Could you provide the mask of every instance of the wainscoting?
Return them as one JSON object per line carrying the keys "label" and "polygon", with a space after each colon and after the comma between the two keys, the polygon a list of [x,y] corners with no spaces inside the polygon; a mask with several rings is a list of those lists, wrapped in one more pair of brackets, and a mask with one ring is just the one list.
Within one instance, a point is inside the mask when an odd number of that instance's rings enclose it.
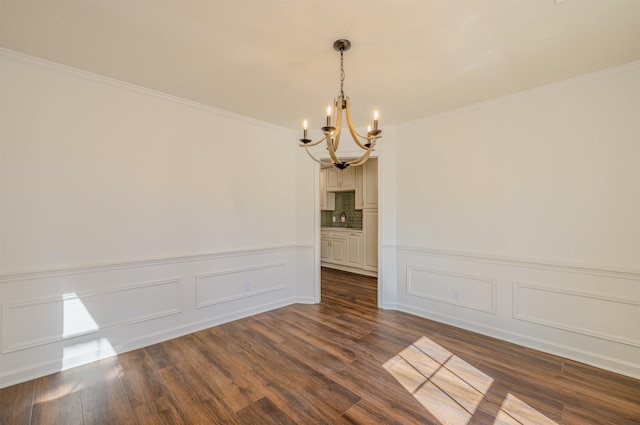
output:
{"label": "wainscoting", "polygon": [[6,386],[179,336],[296,302],[308,301],[295,299],[296,247],[292,246],[168,258],[6,275],[0,276],[1,322],[0,387]]}
{"label": "wainscoting", "polygon": [[398,309],[558,355],[638,378],[640,373],[640,273],[610,268],[555,264],[536,261],[405,247],[398,249]]}
{"label": "wainscoting", "polygon": [[330,269],[322,269],[321,305],[289,305],[106,359],[0,390],[0,423],[7,424],[39,425],[48,424],[222,424],[233,425],[386,424],[419,425],[436,424],[635,425],[640,423],[640,381],[527,348],[404,313],[377,309],[377,279]]}

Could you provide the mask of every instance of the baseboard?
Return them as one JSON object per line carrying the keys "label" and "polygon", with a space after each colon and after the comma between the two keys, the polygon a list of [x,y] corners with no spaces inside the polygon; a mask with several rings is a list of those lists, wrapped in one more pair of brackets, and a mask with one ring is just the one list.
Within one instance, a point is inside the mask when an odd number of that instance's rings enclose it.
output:
{"label": "baseboard", "polygon": [[396,308],[400,311],[484,335],[565,358],[594,366],[606,370],[635,378],[640,380],[640,367],[620,360],[580,350],[560,344],[529,337],[524,335],[466,320],[404,304],[399,304]]}
{"label": "baseboard", "polygon": [[344,271],[354,273],[371,277],[376,277],[378,276],[377,272],[365,270],[360,268],[353,267],[347,266],[331,263],[322,262],[320,267],[324,267]]}
{"label": "baseboard", "polygon": [[295,299],[295,303],[304,304],[316,304],[316,302],[314,298],[312,297],[296,297]]}

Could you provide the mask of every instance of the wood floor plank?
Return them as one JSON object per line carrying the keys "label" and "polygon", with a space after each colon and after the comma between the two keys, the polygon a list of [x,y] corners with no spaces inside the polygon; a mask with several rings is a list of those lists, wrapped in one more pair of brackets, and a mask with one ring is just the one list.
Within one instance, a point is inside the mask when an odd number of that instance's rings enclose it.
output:
{"label": "wood floor plank", "polygon": [[364,425],[373,424],[396,425],[442,425],[437,419],[429,415],[425,414],[419,416],[411,415],[407,415],[397,410],[394,406],[386,406],[374,399],[363,399],[343,414],[343,418],[350,424]]}
{"label": "wood floor plank", "polygon": [[189,366],[183,363],[179,363],[175,365],[161,370],[160,373],[182,410],[187,416],[191,422],[196,424],[223,423],[232,425],[241,423],[233,411],[227,406],[220,402],[214,394],[209,393],[206,389],[206,384],[196,371],[192,370]]}
{"label": "wood floor plank", "polygon": [[555,356],[401,312],[377,309],[377,280],[341,271],[322,269],[322,301],[319,305],[295,304],[225,324],[87,365],[0,390],[0,420],[1,424],[164,424],[181,425],[204,424],[247,424],[320,425],[371,424],[560,425],[640,425],[640,381]]}
{"label": "wood floor plank", "polygon": [[[388,423],[399,422],[405,424],[439,424],[431,414],[419,402],[411,393],[405,390],[397,380],[380,366],[362,361],[356,361],[349,367],[331,375],[332,379],[360,395],[362,400],[357,404],[361,407],[351,407],[346,413],[345,418],[352,421],[357,419],[360,423],[376,423],[373,418],[382,419],[381,423]],[[363,414],[374,406],[378,411],[368,420],[371,422],[366,422]],[[367,375],[375,379],[362,379]]]}
{"label": "wood floor plank", "polygon": [[24,383],[19,384],[6,388],[0,390],[0,406],[3,406],[0,410],[0,424],[28,425],[31,421],[31,417],[34,393],[35,381],[29,381]]}
{"label": "wood floor plank", "polygon": [[249,424],[274,425],[296,425],[296,422],[277,406],[267,397],[264,397],[259,400],[246,407],[237,413],[242,423]]}
{"label": "wood floor plank", "polygon": [[296,374],[290,374],[289,371],[271,368],[263,369],[256,369],[256,377],[262,381],[268,392],[268,396],[278,407],[298,424],[333,424],[340,425],[345,423],[340,415],[344,412],[338,412],[334,406],[328,405],[326,396],[319,398],[308,390],[315,383],[308,376]]}
{"label": "wood floor plank", "polygon": [[43,377],[36,380],[35,385],[33,401],[33,411],[31,420],[31,424],[36,425],[62,424],[75,425],[79,425],[84,424],[82,412],[82,404],[80,392],[83,388],[83,383],[76,370],[71,369]]}
{"label": "wood floor plank", "polygon": [[136,350],[118,356],[117,361],[119,368],[119,375],[123,385],[124,390],[133,408],[153,402],[158,399],[171,398],[171,393],[158,373],[159,369],[155,369],[153,359],[149,356],[145,350]]}
{"label": "wood floor plank", "polygon": [[109,424],[135,425],[137,423],[134,412],[121,382],[119,368],[114,358],[110,358],[76,368],[76,373],[83,384],[82,390],[80,391],[84,424],[96,425]]}
{"label": "wood floor plank", "polygon": [[[309,344],[305,345],[298,343],[296,349],[292,349],[291,345],[283,343],[270,345],[257,331],[250,329],[242,334],[245,341],[260,342],[254,347],[258,347],[265,352],[257,355],[261,357],[268,353],[270,361],[262,363],[264,367],[269,364],[270,368],[263,368],[265,376],[270,376],[271,381],[279,382],[283,385],[291,385],[297,388],[306,396],[310,396],[317,400],[321,400],[325,406],[340,414],[359,400],[358,396],[334,382],[325,375],[314,360],[319,361],[322,355],[312,355],[311,350],[320,351],[315,347]],[[327,366],[326,371],[341,367],[345,364],[338,359],[332,359],[325,353],[323,363],[329,362],[336,367]],[[242,338],[238,334],[236,338]]]}
{"label": "wood floor plank", "polygon": [[150,402],[135,407],[135,418],[139,425],[189,425],[192,423],[171,396],[164,396],[148,401]]}

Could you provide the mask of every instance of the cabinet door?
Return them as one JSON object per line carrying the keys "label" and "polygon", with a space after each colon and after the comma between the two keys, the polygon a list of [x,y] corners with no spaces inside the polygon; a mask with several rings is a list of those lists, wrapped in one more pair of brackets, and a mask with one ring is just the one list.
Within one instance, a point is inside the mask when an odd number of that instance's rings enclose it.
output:
{"label": "cabinet door", "polygon": [[330,259],[330,241],[329,239],[321,238],[320,255],[321,261],[329,261]]}
{"label": "cabinet door", "polygon": [[339,174],[339,170],[335,168],[325,168],[326,176],[326,187],[327,191],[335,191],[340,190],[341,179],[341,175]]}
{"label": "cabinet door", "polygon": [[340,170],[335,168],[326,168],[326,185],[327,191],[348,191],[355,190],[356,184],[356,175],[354,166],[344,170]]}
{"label": "cabinet door", "polygon": [[320,209],[322,210],[331,211],[335,210],[335,193],[327,192],[327,169],[321,169],[320,174]]}
{"label": "cabinet door", "polygon": [[364,205],[363,178],[364,180],[364,166],[356,167],[355,172],[356,185],[355,190],[355,210],[362,210]]}
{"label": "cabinet door", "polygon": [[362,262],[363,258],[362,251],[362,233],[350,233],[348,236],[348,251],[347,264],[353,267],[362,268],[363,264]]}
{"label": "cabinet door", "polygon": [[377,271],[378,261],[378,210],[363,210],[363,223],[364,245],[364,254],[363,269],[370,271]]}
{"label": "cabinet door", "polygon": [[331,243],[330,256],[331,254],[330,262],[338,264],[343,264],[343,265],[347,263],[346,258],[347,253],[346,246],[346,242],[345,238],[339,239],[332,238]]}
{"label": "cabinet door", "polygon": [[326,170],[321,168],[320,173],[320,207],[321,211],[326,209]]}
{"label": "cabinet door", "polygon": [[363,208],[378,208],[378,166],[377,159],[373,158],[368,160],[363,166],[364,167],[363,174],[364,172],[363,181],[363,197],[364,201]]}
{"label": "cabinet door", "polygon": [[341,190],[348,191],[355,190],[356,186],[356,167],[350,167],[340,171],[341,175]]}

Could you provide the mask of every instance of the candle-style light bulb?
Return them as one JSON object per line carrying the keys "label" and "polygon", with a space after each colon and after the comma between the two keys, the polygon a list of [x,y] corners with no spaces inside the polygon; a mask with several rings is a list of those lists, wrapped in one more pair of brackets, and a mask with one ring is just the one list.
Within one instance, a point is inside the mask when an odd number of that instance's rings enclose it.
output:
{"label": "candle-style light bulb", "polygon": [[331,125],[331,114],[332,110],[330,106],[328,106],[327,109],[327,127],[330,127]]}
{"label": "candle-style light bulb", "polygon": [[303,130],[304,134],[303,138],[306,139],[307,139],[308,131],[308,124],[307,120],[304,120],[303,123]]}
{"label": "candle-style light bulb", "polygon": [[367,133],[371,133],[371,127],[370,124],[367,128]]}
{"label": "candle-style light bulb", "polygon": [[374,131],[378,130],[378,115],[379,117],[378,111],[374,111]]}

